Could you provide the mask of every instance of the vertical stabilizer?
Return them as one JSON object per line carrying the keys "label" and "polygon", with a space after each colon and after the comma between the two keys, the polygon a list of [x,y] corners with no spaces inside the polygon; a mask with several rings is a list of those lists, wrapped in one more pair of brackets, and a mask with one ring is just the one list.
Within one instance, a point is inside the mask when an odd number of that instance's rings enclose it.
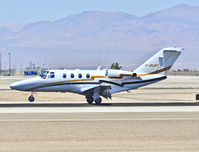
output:
{"label": "vertical stabilizer", "polygon": [[180,55],[182,50],[184,50],[184,48],[164,48],[158,52],[143,64],[134,71],[135,74],[136,72],[138,76],[144,76],[154,74],[159,74],[166,75],[177,59]]}

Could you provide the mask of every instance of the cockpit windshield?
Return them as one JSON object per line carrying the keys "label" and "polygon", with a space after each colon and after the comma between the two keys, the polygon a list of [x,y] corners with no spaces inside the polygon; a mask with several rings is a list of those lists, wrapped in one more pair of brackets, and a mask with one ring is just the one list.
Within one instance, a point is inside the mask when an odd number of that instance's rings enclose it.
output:
{"label": "cockpit windshield", "polygon": [[50,71],[45,71],[39,75],[41,78],[46,79],[46,77],[49,72]]}

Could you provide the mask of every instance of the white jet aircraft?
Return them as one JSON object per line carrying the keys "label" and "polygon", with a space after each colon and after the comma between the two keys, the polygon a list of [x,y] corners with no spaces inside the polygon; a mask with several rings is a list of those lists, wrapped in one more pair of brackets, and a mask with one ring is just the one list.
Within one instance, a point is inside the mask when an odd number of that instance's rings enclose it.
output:
{"label": "white jet aircraft", "polygon": [[96,104],[101,104],[102,101],[101,96],[105,98],[111,98],[112,93],[117,93],[123,91],[128,91],[134,89],[154,83],[167,78],[166,75],[174,63],[181,53],[184,48],[177,48],[173,47],[171,48],[165,48],[161,50],[139,67],[132,72],[128,71],[121,70],[105,69],[101,70],[101,67],[99,67],[95,70],[48,70],[44,72],[40,75],[36,77],[16,82],[10,85],[10,88],[17,90],[26,91],[30,91],[31,95],[28,100],[33,103],[34,99],[34,95],[35,92],[68,92],[77,93],[85,96],[89,104],[92,104],[94,100]]}

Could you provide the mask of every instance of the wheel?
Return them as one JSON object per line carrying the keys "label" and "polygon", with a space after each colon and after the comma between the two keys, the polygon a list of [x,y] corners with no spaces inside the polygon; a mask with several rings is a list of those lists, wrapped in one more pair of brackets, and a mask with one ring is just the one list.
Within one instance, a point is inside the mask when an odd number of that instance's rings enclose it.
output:
{"label": "wheel", "polygon": [[28,98],[29,102],[34,102],[34,100],[35,100],[33,96],[32,95]]}
{"label": "wheel", "polygon": [[87,99],[87,103],[90,104],[94,103],[93,102],[93,98],[92,97],[88,97]]}
{"label": "wheel", "polygon": [[103,99],[99,98],[95,100],[95,103],[98,105],[100,105],[102,101],[102,100]]}

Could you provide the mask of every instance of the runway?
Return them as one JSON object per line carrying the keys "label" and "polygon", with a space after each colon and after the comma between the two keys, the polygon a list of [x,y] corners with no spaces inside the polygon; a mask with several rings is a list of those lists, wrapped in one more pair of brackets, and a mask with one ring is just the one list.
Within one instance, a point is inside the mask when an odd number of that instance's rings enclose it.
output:
{"label": "runway", "polygon": [[185,121],[190,120],[198,121],[199,119],[199,112],[188,112],[190,113],[177,112],[179,113],[173,112],[168,113],[164,112],[159,113],[157,112],[153,112],[147,113],[149,112],[141,113],[131,113],[128,112],[124,113],[75,113],[54,113],[56,114],[48,113],[31,113],[12,114],[8,113],[0,114],[0,122],[69,122],[76,121],[74,122],[89,121],[117,121],[163,121],[167,120],[172,121],[176,120],[177,121],[181,120]]}
{"label": "runway", "polygon": [[34,152],[35,151],[58,151],[62,152],[69,151],[150,151],[171,151],[172,148],[175,151],[199,151],[199,103],[188,102],[176,103],[172,102],[164,103],[138,103],[123,103],[125,102],[104,104],[99,106],[95,105],[89,105],[85,103],[57,103],[43,102],[27,103],[19,101],[15,103],[11,102],[0,102],[0,131],[1,135],[0,140],[0,151],[13,151],[17,152],[26,151]]}
{"label": "runway", "polygon": [[15,103],[9,102],[0,102],[0,121],[72,121],[84,121],[91,120],[95,121],[102,120],[199,120],[199,103],[188,103],[190,102],[176,103],[172,102],[168,103],[114,103],[110,104],[94,105],[96,104],[91,105],[84,103],[51,103],[47,102],[31,103],[27,103],[19,102]]}
{"label": "runway", "polygon": [[186,102],[178,103],[173,102],[163,103],[121,103],[113,103],[98,105],[92,104],[94,105],[89,105],[85,103],[33,103],[9,103],[5,102],[5,103],[1,102],[0,105],[0,113],[129,113],[133,112],[133,113],[154,112],[199,112],[199,103],[190,103]]}
{"label": "runway", "polygon": [[[69,151],[147,151],[171,151],[172,148],[175,151],[199,151],[198,141],[199,143],[199,112],[190,112],[189,110],[194,109],[194,105],[184,106],[173,106],[173,108],[182,110],[186,108],[186,112],[158,112],[157,108],[164,108],[172,110],[171,106],[164,106],[157,105],[155,110],[147,104],[144,106],[137,105],[133,106],[128,104],[126,106],[116,105],[88,106],[84,104],[77,104],[77,108],[70,104],[21,104],[8,104],[0,107],[0,131],[1,135],[0,140],[0,151],[16,151],[14,152],[28,151],[32,152],[37,151],[58,151],[62,152]],[[146,111],[152,111],[150,112],[134,112],[139,110]],[[119,110],[124,112],[113,112]],[[196,105],[196,109],[198,109],[198,105]],[[135,111],[133,112],[126,112],[128,111]]]}

